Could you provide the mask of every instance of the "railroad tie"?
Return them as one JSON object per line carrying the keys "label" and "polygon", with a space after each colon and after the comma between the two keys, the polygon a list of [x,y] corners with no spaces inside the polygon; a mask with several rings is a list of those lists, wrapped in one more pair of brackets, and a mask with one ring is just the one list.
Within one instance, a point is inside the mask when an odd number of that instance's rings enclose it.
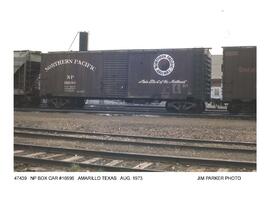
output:
{"label": "railroad tie", "polygon": [[220,168],[216,171],[219,172],[229,172],[231,170],[227,168]]}
{"label": "railroad tie", "polygon": [[206,172],[206,168],[196,168],[190,167],[186,169],[186,172]]}
{"label": "railroad tie", "polygon": [[90,164],[95,162],[101,159],[102,158],[94,158],[87,160],[80,163],[86,164]]}
{"label": "railroad tie", "polygon": [[23,150],[15,150],[14,153],[15,154],[21,153],[25,151]]}
{"label": "railroad tie", "polygon": [[43,154],[47,154],[44,152],[36,152],[38,153],[27,154],[29,155],[24,155],[24,157],[35,157]]}
{"label": "railroad tie", "polygon": [[148,167],[154,163],[148,162],[144,162],[139,164],[136,166],[132,168],[136,169],[144,169]]}
{"label": "railroad tie", "polygon": [[82,156],[72,156],[74,157],[67,158],[61,161],[68,162],[69,162],[77,160],[83,158]]}
{"label": "railroad tie", "polygon": [[124,161],[122,160],[114,160],[106,164],[106,166],[114,166]]}
{"label": "railroad tie", "polygon": [[57,157],[63,156],[66,154],[52,154],[54,155],[50,155],[43,158],[41,159],[51,159]]}

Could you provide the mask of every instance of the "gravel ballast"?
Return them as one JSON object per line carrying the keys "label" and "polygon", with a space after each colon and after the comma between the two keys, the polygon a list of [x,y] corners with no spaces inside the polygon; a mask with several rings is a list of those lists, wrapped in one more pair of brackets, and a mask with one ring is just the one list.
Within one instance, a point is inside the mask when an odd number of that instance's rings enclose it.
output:
{"label": "gravel ballast", "polygon": [[84,131],[113,133],[117,134],[140,135],[164,137],[186,138],[199,139],[207,139],[231,141],[256,142],[256,121],[252,120],[224,119],[202,118],[189,118],[185,117],[181,118],[152,116],[132,116],[112,115],[108,114],[106,115],[74,113],[61,113],[27,112],[14,112],[14,126],[64,130]]}

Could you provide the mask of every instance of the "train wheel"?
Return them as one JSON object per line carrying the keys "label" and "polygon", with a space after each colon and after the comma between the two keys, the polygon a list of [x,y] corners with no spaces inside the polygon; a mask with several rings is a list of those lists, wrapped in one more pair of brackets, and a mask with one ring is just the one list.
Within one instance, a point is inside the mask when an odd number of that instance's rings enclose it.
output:
{"label": "train wheel", "polygon": [[86,100],[82,98],[76,99],[78,98],[74,99],[70,99],[70,107],[75,108],[82,108],[85,104],[85,102]]}
{"label": "train wheel", "polygon": [[40,105],[41,101],[40,97],[31,97],[31,105],[35,107],[38,107]]}
{"label": "train wheel", "polygon": [[166,104],[166,110],[169,112],[178,113],[176,112],[181,112],[182,106],[181,108],[181,103],[177,101],[167,101]]}
{"label": "train wheel", "polygon": [[62,98],[51,98],[53,99],[48,99],[48,106],[51,107],[59,109],[62,108],[67,107],[65,106],[69,103],[68,99]]}
{"label": "train wheel", "polygon": [[171,102],[166,102],[166,110],[169,112],[187,113],[201,113],[205,110],[205,106],[204,102],[200,101],[196,102],[186,101],[169,101]]}
{"label": "train wheel", "polygon": [[14,107],[18,107],[22,106],[21,97],[19,96],[15,96],[14,99]]}
{"label": "train wheel", "polygon": [[227,108],[228,112],[232,114],[237,114],[241,111],[242,107],[241,103],[237,102],[233,102],[229,103],[229,104]]}
{"label": "train wheel", "polygon": [[201,101],[197,102],[196,101],[196,106],[194,110],[195,113],[203,113],[201,112],[205,111],[205,103]]}
{"label": "train wheel", "polygon": [[83,108],[85,104],[86,100],[87,99],[77,99],[77,103],[79,108]]}

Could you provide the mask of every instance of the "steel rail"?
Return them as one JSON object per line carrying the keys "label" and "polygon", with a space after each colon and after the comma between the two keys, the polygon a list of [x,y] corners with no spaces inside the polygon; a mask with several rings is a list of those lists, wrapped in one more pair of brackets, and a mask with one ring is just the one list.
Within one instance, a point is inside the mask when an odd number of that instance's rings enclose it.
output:
{"label": "steel rail", "polygon": [[19,137],[29,137],[33,138],[33,137],[46,140],[46,139],[55,138],[59,140],[82,142],[94,142],[110,144],[132,145],[137,146],[144,146],[161,147],[165,148],[165,147],[178,149],[176,148],[187,148],[199,150],[211,150],[229,152],[227,151],[242,153],[240,152],[249,153],[256,153],[256,149],[239,148],[235,147],[214,147],[203,145],[194,145],[171,143],[167,143],[163,141],[163,143],[157,142],[149,142],[149,140],[145,141],[132,141],[128,140],[110,139],[104,139],[89,137],[85,138],[76,136],[78,137],[67,135],[59,135],[48,133],[39,133],[27,132],[29,133],[15,131],[14,134]]}
{"label": "steel rail", "polygon": [[234,167],[241,168],[249,168],[256,169],[256,161],[248,161],[226,160],[222,159],[202,158],[193,157],[177,156],[160,155],[148,154],[137,153],[121,152],[101,151],[91,150],[79,149],[67,148],[63,148],[47,146],[32,145],[20,143],[15,143],[14,146],[15,149],[36,149],[48,152],[60,152],[68,154],[75,154],[101,156],[116,158],[127,159],[151,161],[164,162],[169,162],[186,163],[199,165],[216,166]]}
{"label": "steel rail", "polygon": [[14,111],[21,112],[47,112],[68,113],[75,113],[96,114],[101,114],[122,115],[126,115],[130,116],[137,115],[143,115],[173,117],[181,118],[182,117],[198,118],[202,118],[233,119],[254,120],[256,120],[256,115],[249,115],[243,114],[233,115],[226,112],[222,113],[221,111],[213,112],[210,113],[209,111],[204,112],[200,114],[194,113],[173,113],[156,111],[152,111],[152,109],[146,111],[138,110],[136,111],[128,109],[126,111],[122,110],[115,110],[111,109],[105,110],[92,110],[91,108],[81,109],[60,109],[38,108],[14,108]]}
{"label": "steel rail", "polygon": [[180,143],[178,142],[195,143],[205,143],[214,144],[227,145],[234,146],[232,145],[244,146],[248,146],[251,148],[256,148],[256,143],[252,142],[248,142],[230,141],[214,140],[198,139],[178,138],[158,137],[150,136],[134,135],[118,134],[108,133],[77,131],[64,130],[48,129],[37,128],[25,127],[21,127],[15,126],[14,128],[15,134],[17,130],[23,131],[36,132],[52,133],[57,134],[55,133],[62,134],[77,135],[98,136],[107,136],[111,137],[128,138],[137,139],[152,140],[169,142],[173,142]]}
{"label": "steel rail", "polygon": [[68,141],[85,142],[93,142],[111,144],[131,145],[138,146],[144,146],[161,147],[165,148],[165,147],[177,149],[178,148],[187,148],[199,150],[212,150],[220,152],[222,151],[226,152],[251,153],[256,153],[256,149],[252,149],[232,147],[214,147],[202,145],[198,145],[176,144],[172,144],[155,142],[141,141],[120,140],[114,139],[109,139],[87,138],[78,137],[67,135],[61,135],[41,133],[31,133],[19,132],[15,131],[15,136],[28,137],[42,139],[55,139]]}

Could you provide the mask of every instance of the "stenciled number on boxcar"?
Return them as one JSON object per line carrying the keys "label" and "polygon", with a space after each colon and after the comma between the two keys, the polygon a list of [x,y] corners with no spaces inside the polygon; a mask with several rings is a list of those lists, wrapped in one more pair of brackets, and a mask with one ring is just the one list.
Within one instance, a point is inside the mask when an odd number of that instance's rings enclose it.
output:
{"label": "stenciled number on boxcar", "polygon": [[75,75],[68,74],[67,76],[66,74],[66,80],[64,80],[64,92],[70,93],[75,92],[76,88],[76,84]]}

